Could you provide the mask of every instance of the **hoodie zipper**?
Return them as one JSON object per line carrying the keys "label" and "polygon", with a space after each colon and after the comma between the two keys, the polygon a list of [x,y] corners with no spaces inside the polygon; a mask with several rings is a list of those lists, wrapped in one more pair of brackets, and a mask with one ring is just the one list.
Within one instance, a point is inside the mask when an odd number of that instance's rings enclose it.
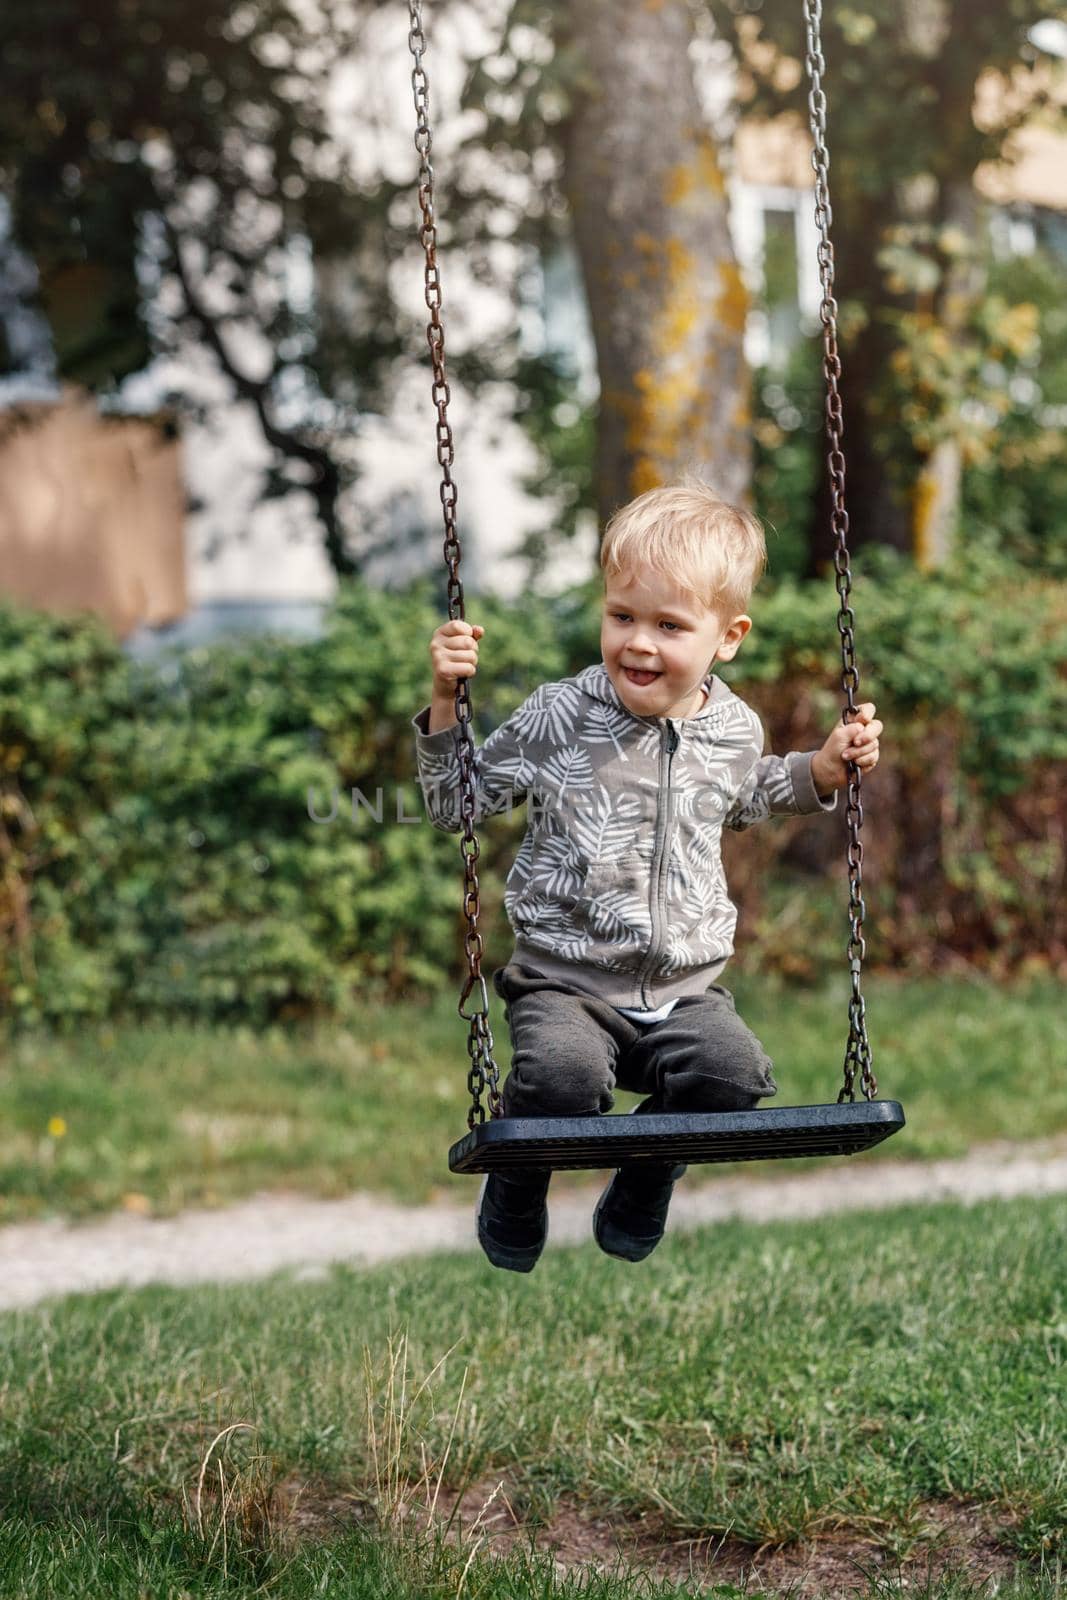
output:
{"label": "hoodie zipper", "polygon": [[664,725],[661,743],[660,770],[665,772],[665,785],[661,784],[657,798],[656,837],[652,863],[650,893],[650,939],[649,950],[639,976],[640,1006],[655,1009],[654,996],[646,991],[646,985],[653,972],[661,951],[666,930],[666,916],[658,913],[663,898],[663,882],[670,856],[671,837],[673,828],[673,796],[671,786],[672,760],[680,745],[680,735],[669,718]]}

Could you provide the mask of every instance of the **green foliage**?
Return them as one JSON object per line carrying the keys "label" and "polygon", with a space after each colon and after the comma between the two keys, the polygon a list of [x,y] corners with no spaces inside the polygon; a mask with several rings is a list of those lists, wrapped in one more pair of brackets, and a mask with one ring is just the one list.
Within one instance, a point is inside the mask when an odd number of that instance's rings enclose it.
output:
{"label": "green foliage", "polygon": [[[986,294],[974,304],[966,335],[954,338],[928,313],[894,313],[899,342],[893,360],[889,397],[881,410],[880,437],[884,447],[916,445],[928,452],[945,437],[958,439],[964,460],[958,541],[962,556],[987,562],[999,553],[1060,579],[1067,571],[1067,459],[1062,444],[1067,407],[1067,264],[1046,250],[1030,256],[985,263]],[[754,500],[767,529],[771,576],[800,576],[807,564],[806,536],[823,453],[823,397],[819,343],[807,338],[794,345],[784,366],[754,373]],[[871,510],[861,492],[850,496],[854,527],[861,526]]]}
{"label": "green foliage", "polygon": [[753,501],[767,533],[768,570],[772,578],[802,575],[808,564],[808,530],[813,499],[817,490],[823,442],[824,398],[819,352],[814,340],[804,340],[793,347],[783,369],[766,368],[753,373]]}
{"label": "green foliage", "polygon": [[[428,639],[439,618],[426,588],[389,594],[347,585],[318,642],[267,641],[194,650],[154,669],[130,664],[95,624],[0,611],[0,994],[16,1019],[67,1023],[124,1012],[254,1021],[343,1012],[351,997],[454,981],[461,898],[458,844],[421,822],[410,717],[428,697]],[[953,954],[984,962],[1061,961],[1067,938],[1062,897],[1063,843],[1054,821],[1065,808],[1067,596],[1024,570],[979,554],[957,572],[933,581],[890,559],[870,563],[857,580],[863,691],[877,700],[890,729],[886,757],[873,785],[881,820],[869,848],[877,861],[884,957],[896,962]],[[834,596],[829,586],[783,581],[755,603],[756,628],[729,675],[762,712],[775,749],[814,747],[838,714]],[[483,738],[537,685],[598,657],[595,584],[556,600],[479,598],[471,612],[487,629],[474,691],[477,732]],[[749,924],[759,925],[768,880],[777,882],[804,838],[820,872],[840,845],[818,820],[747,835],[732,878]],[[507,953],[501,889],[524,823],[521,813],[487,826],[480,869],[488,948]],[[795,972],[797,939],[780,939],[768,926],[764,950],[770,963]]]}
{"label": "green foliage", "polygon": [[[323,638],[309,645],[269,641],[191,651],[173,660],[162,674],[127,662],[96,625],[0,611],[0,750],[4,855],[3,991],[13,1014],[28,1021],[74,1021],[119,1010],[255,1020],[339,1011],[352,992],[438,982],[455,951],[457,850],[426,824],[400,821],[420,814],[409,718],[429,696],[428,640],[437,620],[426,591],[388,596],[355,586],[343,593]],[[562,664],[545,607],[525,606],[521,626],[506,626],[504,608],[485,601],[487,694],[478,696],[482,735],[545,673],[558,676]]]}
{"label": "green foliage", "polygon": [[237,8],[223,0],[180,11],[166,0],[148,0],[134,8],[107,0],[93,7],[91,21],[76,0],[46,0],[33,17],[19,8],[5,8],[0,29],[7,92],[0,118],[0,165],[12,197],[16,237],[32,253],[40,275],[43,302],[54,328],[61,375],[102,387],[145,364],[149,347],[147,306],[136,278],[141,219],[162,206],[166,191],[199,173],[205,202],[240,179],[228,169],[226,142],[238,136],[257,106],[277,108],[272,122],[262,119],[258,133],[264,156],[285,159],[296,121],[282,94],[283,69],[263,53],[266,37],[284,38],[285,4],[239,22]]}
{"label": "green foliage", "polygon": [[[1063,965],[1067,935],[1061,884],[1065,863],[1061,828],[1067,760],[1067,593],[1025,569],[978,551],[935,578],[918,574],[905,559],[882,550],[857,566],[853,600],[859,622],[860,697],[874,699],[887,725],[886,756],[869,785],[866,859],[878,929],[878,957],[898,964],[973,961],[1003,972],[1020,963]],[[763,713],[773,748],[807,747],[819,742],[840,704],[840,663],[825,586],[786,581],[756,609],[756,628],[728,677]],[[797,853],[797,839],[762,829],[738,865],[738,887],[752,895],[751,875],[765,882],[776,873],[776,858]],[[800,853],[809,866],[842,846],[802,823]],[[792,970],[809,978],[817,941],[802,937],[809,959]]]}
{"label": "green foliage", "polygon": [[1067,454],[1063,447],[1067,407],[1067,263],[1046,251],[996,264],[990,272],[990,292],[1034,311],[1035,335],[1026,358],[1010,364],[1002,358],[993,363],[992,379],[999,380],[1003,401],[999,425],[985,454],[966,469],[963,491],[963,538],[968,545],[978,541],[1061,578],[1067,575]]}
{"label": "green foliage", "polygon": [[[186,352],[195,341],[226,380],[224,404],[245,400],[272,454],[261,485],[262,498],[311,495],[331,561],[344,572],[363,551],[348,552],[338,525],[342,495],[356,481],[355,457],[344,445],[362,415],[381,406],[382,384],[403,343],[388,281],[388,266],[411,232],[388,221],[398,185],[364,175],[334,135],[329,96],[366,19],[339,0],[322,0],[309,11],[286,0],[203,0],[192,7],[175,0],[98,0],[88,9],[78,0],[43,0],[36,8],[0,8],[0,48],[6,89],[0,109],[0,188],[10,203],[13,237],[35,264],[40,306],[50,323],[59,376],[106,394],[155,356]],[[214,404],[186,387],[179,371],[173,402],[198,418]]]}
{"label": "green foliage", "polygon": [[[859,609],[863,676],[891,703],[899,720],[892,737],[897,749],[914,743],[917,758],[929,731],[917,725],[917,717],[957,717],[960,725],[954,745],[961,769],[993,800],[1016,792],[1032,780],[1036,764],[1067,761],[1067,595],[1026,571],[980,552],[934,581],[891,551],[870,552],[854,571],[853,605]],[[836,630],[825,628],[825,587],[788,581],[777,586],[758,610],[757,625],[731,678],[739,682],[796,683],[806,676],[808,692],[819,689],[819,680],[840,670]],[[993,627],[989,611],[996,597],[998,603]]]}
{"label": "green foliage", "polygon": [[[853,523],[853,543],[879,542],[910,550],[921,542],[928,502],[914,495],[916,480],[937,444],[950,439],[973,462],[996,454],[998,428],[1011,408],[1010,382],[1015,364],[1028,361],[1033,325],[1009,274],[986,284],[984,259],[985,218],[973,186],[978,164],[1001,159],[1016,128],[1039,117],[1054,95],[1056,66],[1027,44],[1027,30],[1049,13],[1045,0],[1015,0],[979,7],[957,0],[917,7],[898,0],[863,0],[860,4],[824,8],[822,29],[829,130],[837,295],[841,304],[846,436],[853,501],[862,508]],[[719,31],[736,44],[742,105],[760,117],[790,111],[807,127],[804,18],[792,0],[706,0]],[[808,529],[815,560],[830,558],[825,519],[817,512]],[[989,90],[998,75],[1012,86],[995,101]]]}

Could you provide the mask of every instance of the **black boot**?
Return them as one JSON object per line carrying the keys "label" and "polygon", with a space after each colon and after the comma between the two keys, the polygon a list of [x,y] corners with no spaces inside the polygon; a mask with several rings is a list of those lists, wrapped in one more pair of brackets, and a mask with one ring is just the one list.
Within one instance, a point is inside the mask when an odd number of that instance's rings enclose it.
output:
{"label": "black boot", "polygon": [[511,1173],[493,1172],[488,1175],[482,1191],[477,1218],[478,1239],[490,1263],[511,1271],[530,1272],[535,1265],[545,1245],[548,1227],[546,1197],[551,1174],[537,1169],[524,1169]]}
{"label": "black boot", "polygon": [[670,1167],[633,1164],[618,1170],[599,1201],[594,1212],[594,1234],[599,1247],[610,1255],[634,1262],[641,1261],[653,1251],[663,1237],[674,1183],[687,1171],[684,1165]]}

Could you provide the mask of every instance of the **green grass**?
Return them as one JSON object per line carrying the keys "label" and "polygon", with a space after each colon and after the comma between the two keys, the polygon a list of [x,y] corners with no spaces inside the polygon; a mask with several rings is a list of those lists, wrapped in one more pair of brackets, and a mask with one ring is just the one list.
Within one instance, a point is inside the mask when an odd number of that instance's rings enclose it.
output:
{"label": "green grass", "polygon": [[[296,1552],[270,1558],[257,1549],[231,1552],[225,1570],[220,1557],[206,1558],[203,1542],[177,1527],[151,1528],[132,1519],[115,1519],[107,1530],[78,1523],[58,1530],[48,1526],[0,1525],[0,1580],[6,1600],[78,1600],[95,1595],[114,1600],[186,1600],[191,1596],[233,1597],[264,1593],[295,1600],[454,1600],[462,1592],[477,1600],[681,1600],[697,1591],[626,1575],[558,1575],[550,1556],[525,1553],[505,1561],[482,1557],[468,1565],[468,1552],[434,1540],[391,1542],[364,1531]],[[1029,1587],[1001,1593],[1002,1600],[1027,1600],[1038,1592]],[[939,1600],[955,1600],[951,1591],[938,1591]],[[741,1591],[720,1589],[724,1599]]]}
{"label": "green grass", "polygon": [[[453,1555],[382,1537],[418,1482],[507,1484],[510,1501],[536,1525],[563,1503],[668,1537],[731,1534],[752,1546],[859,1533],[897,1558],[927,1548],[930,1503],[957,1500],[984,1506],[1000,1540],[1023,1564],[1008,1595],[1057,1595],[1067,1548],[1067,1211],[1057,1198],[758,1227],[738,1223],[671,1238],[636,1272],[585,1248],[551,1250],[529,1279],[496,1273],[475,1255],[428,1258],[386,1270],[185,1291],[156,1289],[77,1298],[0,1318],[0,1517],[0,1594],[250,1594],[255,1578],[276,1595],[429,1596],[459,1593]],[[276,1485],[296,1479],[348,1500],[341,1523],[285,1550],[256,1513]],[[467,1592],[492,1599],[577,1593],[535,1560],[497,1567],[477,1556]],[[643,1591],[627,1576],[588,1589],[591,1600],[631,1600]],[[59,1550],[68,1576],[35,1590],[32,1582]],[[188,1512],[204,1460],[208,1510],[198,1520]],[[929,1594],[965,1595],[959,1573]],[[214,1437],[235,1422],[250,1426],[210,1451]],[[874,1585],[870,1594],[924,1593]]]}
{"label": "green grass", "polygon": [[[469,1192],[469,1185],[447,1174],[446,1147],[466,1129],[466,1034],[450,996],[423,1008],[411,1003],[372,1009],[348,1027],[285,1032],[166,1027],[92,1029],[65,1039],[29,1035],[12,1042],[0,1072],[0,1220],[52,1212],[83,1214],[122,1205],[164,1213],[192,1203],[217,1203],[265,1188],[292,1188],[327,1196],[365,1188],[412,1202]],[[1012,989],[958,981],[896,982],[881,978],[867,983],[872,1043],[882,1094],[904,1101],[909,1126],[880,1153],[902,1159],[960,1154],[977,1142],[998,1138],[1031,1139],[1067,1130],[1067,1078],[1056,1064],[1067,1058],[1067,1019],[1060,990],[1050,982]],[[818,992],[737,985],[739,1006],[775,1060],[782,1104],[835,1099],[840,1082],[847,995],[838,981]],[[506,1029],[499,1007],[494,1010],[499,1062],[507,1065]],[[61,1118],[66,1131],[56,1136],[47,1131],[52,1118]]]}
{"label": "green grass", "polygon": [[[225,1570],[219,1557],[206,1558],[203,1543],[176,1527],[153,1528],[117,1518],[106,1531],[76,1522],[62,1528],[0,1524],[0,1575],[6,1600],[84,1600],[88,1596],[107,1596],[107,1600],[182,1600],[267,1594],[289,1600],[455,1600],[462,1594],[474,1600],[699,1600],[741,1600],[747,1595],[774,1600],[774,1590],[723,1585],[679,1584],[630,1570],[558,1572],[550,1555],[524,1551],[501,1560],[431,1539],[392,1541],[359,1532],[290,1554],[264,1555],[259,1549],[231,1551]],[[854,1591],[857,1600],[987,1600],[990,1589],[954,1573],[930,1584],[879,1579]],[[1057,1600],[1061,1592],[1057,1577],[1017,1573],[995,1589],[997,1600]]]}

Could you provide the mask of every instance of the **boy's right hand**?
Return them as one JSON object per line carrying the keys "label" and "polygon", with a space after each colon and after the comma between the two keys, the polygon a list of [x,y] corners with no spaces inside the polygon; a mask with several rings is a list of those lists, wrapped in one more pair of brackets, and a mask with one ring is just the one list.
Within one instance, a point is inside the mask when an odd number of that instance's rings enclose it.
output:
{"label": "boy's right hand", "polygon": [[459,619],[452,619],[438,628],[433,634],[430,645],[430,653],[433,672],[433,695],[438,698],[454,695],[457,680],[475,676],[478,657],[478,642],[484,634],[484,628]]}

